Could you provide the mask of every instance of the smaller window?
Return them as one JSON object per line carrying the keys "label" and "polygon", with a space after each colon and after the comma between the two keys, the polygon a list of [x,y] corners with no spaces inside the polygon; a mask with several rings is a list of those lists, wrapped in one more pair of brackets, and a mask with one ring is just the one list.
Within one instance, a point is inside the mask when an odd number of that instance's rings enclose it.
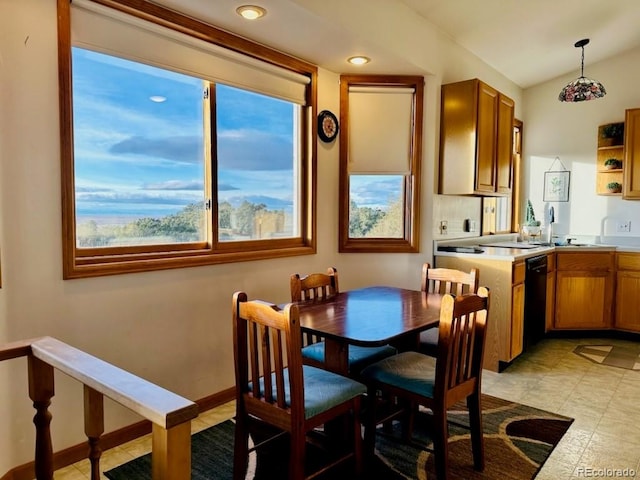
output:
{"label": "smaller window", "polygon": [[424,77],[390,76],[341,76],[341,114],[342,134],[340,140],[340,252],[418,252],[420,177]]}
{"label": "smaller window", "polygon": [[403,218],[404,206],[404,175],[350,175],[349,238],[389,238],[402,239],[404,235]]}

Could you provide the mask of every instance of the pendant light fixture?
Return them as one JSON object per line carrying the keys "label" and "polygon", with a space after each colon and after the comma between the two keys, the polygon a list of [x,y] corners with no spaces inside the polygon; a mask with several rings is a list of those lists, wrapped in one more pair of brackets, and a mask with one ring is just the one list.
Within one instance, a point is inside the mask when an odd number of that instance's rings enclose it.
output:
{"label": "pendant light fixture", "polygon": [[591,100],[603,97],[606,93],[604,86],[599,82],[584,76],[584,46],[589,43],[589,39],[582,39],[575,43],[574,46],[582,49],[581,66],[581,76],[577,79],[571,82],[564,87],[560,93],[558,99],[564,102],[577,102]]}

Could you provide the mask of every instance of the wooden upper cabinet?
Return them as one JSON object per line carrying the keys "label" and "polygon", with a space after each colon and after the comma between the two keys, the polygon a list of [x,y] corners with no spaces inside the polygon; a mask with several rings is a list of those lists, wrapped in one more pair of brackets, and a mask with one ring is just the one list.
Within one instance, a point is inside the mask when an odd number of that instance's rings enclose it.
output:
{"label": "wooden upper cabinet", "polygon": [[496,190],[498,193],[509,194],[512,192],[513,182],[513,161],[514,139],[513,134],[515,102],[507,96],[499,94],[498,111],[497,141],[496,164],[496,172],[497,176],[496,185]]}
{"label": "wooden upper cabinet", "polygon": [[623,190],[622,195],[624,199],[640,199],[640,108],[635,109],[627,109],[625,116],[624,164],[623,181]]}
{"label": "wooden upper cabinet", "polygon": [[442,85],[440,152],[440,174],[439,193],[448,194],[507,195],[511,193],[514,107],[514,101],[478,79]]}
{"label": "wooden upper cabinet", "polygon": [[476,133],[477,137],[476,180],[475,190],[479,192],[484,192],[493,193],[496,189],[495,183],[496,177],[497,118],[498,106],[498,91],[482,82],[478,82],[478,103]]}

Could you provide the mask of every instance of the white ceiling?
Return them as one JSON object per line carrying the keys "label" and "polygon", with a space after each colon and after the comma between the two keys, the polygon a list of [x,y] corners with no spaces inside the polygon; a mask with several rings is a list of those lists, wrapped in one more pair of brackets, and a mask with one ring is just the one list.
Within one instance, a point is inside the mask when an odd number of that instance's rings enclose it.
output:
{"label": "white ceiling", "polygon": [[[584,37],[592,40],[585,48],[585,76],[589,74],[588,65],[640,46],[640,0],[383,0],[389,6],[407,7],[433,24],[452,40],[473,53],[523,89],[568,73],[580,74],[580,50],[573,44]],[[362,39],[342,27],[342,23],[323,15],[315,3],[323,0],[214,0],[156,0],[156,2],[296,56],[338,73],[351,73],[357,71],[345,63],[345,58],[357,52],[368,55],[375,59],[378,72],[397,72],[408,73],[416,69],[408,60],[394,57],[372,39]],[[267,8],[268,14],[258,21],[248,22],[235,14],[235,8],[244,3],[255,3]],[[367,0],[347,0],[348,4],[359,3],[366,7]]]}

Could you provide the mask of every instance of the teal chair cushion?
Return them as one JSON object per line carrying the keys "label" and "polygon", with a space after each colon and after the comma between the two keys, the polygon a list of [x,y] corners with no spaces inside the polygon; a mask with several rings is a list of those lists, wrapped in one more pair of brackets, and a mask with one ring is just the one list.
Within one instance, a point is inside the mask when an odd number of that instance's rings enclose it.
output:
{"label": "teal chair cushion", "polygon": [[[305,412],[305,418],[310,418],[330,409],[335,406],[345,402],[359,395],[366,393],[366,386],[352,379],[315,367],[304,365],[303,368],[304,390]],[[290,393],[288,375],[288,369],[284,369],[285,381],[285,404],[290,407]],[[275,375],[272,375],[272,389],[274,397],[276,396],[275,379]],[[260,382],[261,392],[264,392],[264,381],[261,377]],[[250,383],[249,389],[252,388]]]}
{"label": "teal chair cushion", "polygon": [[[359,372],[366,366],[393,355],[397,354],[397,349],[388,345],[377,347],[365,347],[350,345],[348,347],[348,366],[350,374]],[[324,364],[325,354],[324,342],[318,342],[302,348],[302,357]]]}
{"label": "teal chair cushion", "polygon": [[360,373],[364,381],[373,381],[383,383],[409,391],[427,397],[433,397],[435,380],[435,358],[417,352],[407,351],[394,356],[386,358],[374,364],[367,367]]}
{"label": "teal chair cushion", "polygon": [[439,334],[439,327],[433,327],[420,333],[420,351],[429,355],[433,356],[437,353],[437,349]]}

